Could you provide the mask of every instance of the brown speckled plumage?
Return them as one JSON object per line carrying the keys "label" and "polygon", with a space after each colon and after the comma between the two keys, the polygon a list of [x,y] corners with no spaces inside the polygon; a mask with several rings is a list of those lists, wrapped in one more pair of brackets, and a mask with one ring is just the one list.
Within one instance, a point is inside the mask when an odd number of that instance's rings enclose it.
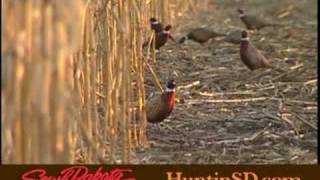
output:
{"label": "brown speckled plumage", "polygon": [[209,39],[214,38],[221,36],[224,36],[224,34],[217,33],[209,29],[205,28],[197,28],[192,30],[186,35],[187,36],[181,38],[179,41],[179,43],[184,43],[185,40],[188,39],[192,40],[201,44],[202,44],[208,41]]}
{"label": "brown speckled plumage", "polygon": [[252,71],[261,68],[271,68],[281,73],[285,72],[286,71],[282,69],[277,67],[272,66],[267,59],[263,56],[261,52],[252,45],[251,44],[248,38],[248,33],[245,31],[243,31],[242,34],[242,38],[240,44],[240,56],[243,63]]}
{"label": "brown speckled plumage", "polygon": [[[162,121],[170,115],[172,111],[175,106],[175,91],[164,91],[166,92],[154,94],[152,97],[148,98],[146,105],[146,111],[147,121],[151,123],[158,123]],[[176,89],[175,88],[175,84],[173,80],[169,81],[167,85],[167,89],[172,90]]]}
{"label": "brown speckled plumage", "polygon": [[245,14],[243,10],[239,9],[238,8],[238,13],[239,11],[241,21],[245,24],[246,28],[250,30],[255,30],[255,29],[259,30],[265,27],[272,26],[283,26],[280,24],[271,23],[265,22],[266,21],[260,19],[255,16]]}
{"label": "brown speckled plumage", "polygon": [[240,30],[235,30],[233,31],[229,33],[228,33],[224,39],[224,41],[229,43],[236,44],[240,44],[242,31]]}
{"label": "brown speckled plumage", "polygon": [[261,53],[259,50],[252,46],[249,40],[244,40],[244,38],[248,38],[248,35],[246,31],[243,31],[242,34],[242,39],[240,45],[240,56],[242,61],[250,70],[254,70],[259,68],[270,67],[272,67],[271,66],[267,60]]}

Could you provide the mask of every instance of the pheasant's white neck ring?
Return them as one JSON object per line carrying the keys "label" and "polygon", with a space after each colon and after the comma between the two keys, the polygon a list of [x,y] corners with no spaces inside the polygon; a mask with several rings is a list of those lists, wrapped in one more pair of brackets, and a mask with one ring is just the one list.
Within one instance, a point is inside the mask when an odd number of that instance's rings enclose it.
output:
{"label": "pheasant's white neck ring", "polygon": [[245,16],[245,14],[240,14],[239,17],[241,18]]}
{"label": "pheasant's white neck ring", "polygon": [[166,92],[175,92],[175,89],[166,88],[165,91]]}
{"label": "pheasant's white neck ring", "polygon": [[241,38],[241,41],[249,41],[249,38],[247,37],[245,38]]}
{"label": "pheasant's white neck ring", "polygon": [[171,32],[169,31],[165,31],[164,29],[163,34],[169,34]]}
{"label": "pheasant's white neck ring", "polygon": [[154,21],[150,23],[153,25],[160,24],[156,21]]}

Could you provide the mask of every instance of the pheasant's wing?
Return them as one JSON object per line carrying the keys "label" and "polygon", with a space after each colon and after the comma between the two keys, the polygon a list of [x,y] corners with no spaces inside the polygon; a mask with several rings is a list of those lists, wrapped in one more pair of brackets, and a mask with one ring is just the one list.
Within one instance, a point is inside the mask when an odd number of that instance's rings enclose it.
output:
{"label": "pheasant's wing", "polygon": [[241,36],[242,32],[237,30],[238,31],[234,31],[230,33],[226,36],[225,41],[237,44],[240,43],[241,39]]}
{"label": "pheasant's wing", "polygon": [[258,55],[261,68],[262,67],[266,67],[271,68],[279,72],[279,73],[283,73],[287,72],[283,69],[275,66],[271,64],[269,60],[264,56],[262,54],[258,49],[257,51],[259,55]]}
{"label": "pheasant's wing", "polygon": [[161,107],[162,107],[162,99],[161,99],[162,97],[160,93],[155,93],[155,94],[151,96],[153,97],[148,98],[146,105],[146,110],[147,118],[149,122],[153,122],[157,117]]}
{"label": "pheasant's wing", "polygon": [[268,23],[260,19],[255,16],[247,16],[247,20],[254,26],[257,28],[261,28],[268,25]]}
{"label": "pheasant's wing", "polygon": [[159,32],[156,36],[155,41],[156,45],[156,49],[159,49],[161,47],[167,42],[168,38],[164,37],[167,35],[160,33]]}
{"label": "pheasant's wing", "polygon": [[249,46],[252,48],[252,52],[256,52],[255,53],[251,53],[251,56],[254,56],[251,58],[255,58],[257,60],[256,64],[257,62],[258,67],[271,67],[270,64],[263,54],[262,55],[261,51],[252,46]]}
{"label": "pheasant's wing", "polygon": [[157,27],[155,28],[157,28],[156,32],[158,33],[163,31],[164,29],[163,25],[160,23],[159,23]]}
{"label": "pheasant's wing", "polygon": [[192,30],[192,34],[195,39],[196,37],[198,41],[202,42],[206,41],[212,37],[213,36],[213,32],[207,29],[201,28],[197,29],[196,28],[193,32]]}

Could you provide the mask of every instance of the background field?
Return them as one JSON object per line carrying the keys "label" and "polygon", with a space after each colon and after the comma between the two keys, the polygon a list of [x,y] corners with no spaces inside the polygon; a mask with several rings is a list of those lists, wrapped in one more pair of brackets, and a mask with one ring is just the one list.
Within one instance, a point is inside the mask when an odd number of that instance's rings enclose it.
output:
{"label": "background field", "polygon": [[[139,163],[142,158],[144,163],[177,163],[252,164],[291,163],[295,164],[316,163],[317,140],[317,40],[316,1],[253,1],[216,1],[202,11],[197,11],[184,18],[179,19],[173,33],[177,37],[184,35],[191,28],[201,26],[207,26],[218,32],[225,32],[245,27],[239,20],[236,7],[242,7],[249,12],[272,22],[287,24],[282,28],[266,28],[251,37],[253,44],[262,50],[263,54],[271,60],[275,66],[281,67],[287,70],[287,74],[282,74],[269,70],[250,72],[240,61],[238,45],[233,45],[222,42],[209,43],[203,47],[197,43],[191,42],[182,46],[178,46],[172,43],[164,48],[158,59],[158,72],[160,77],[167,77],[169,73],[175,71],[177,75],[176,79],[179,84],[179,99],[184,101],[179,103],[172,115],[165,124],[164,129],[159,131],[151,126],[148,132],[149,138],[155,142],[152,148],[137,154]],[[150,91],[155,90],[150,82]]]}

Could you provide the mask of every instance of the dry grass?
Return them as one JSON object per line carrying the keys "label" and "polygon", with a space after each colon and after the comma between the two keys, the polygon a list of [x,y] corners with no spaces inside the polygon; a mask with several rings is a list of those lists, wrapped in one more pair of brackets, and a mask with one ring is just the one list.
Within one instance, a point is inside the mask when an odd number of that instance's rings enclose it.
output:
{"label": "dry grass", "polygon": [[[142,43],[153,33],[149,30],[148,21],[152,15],[167,23],[173,23],[176,16],[181,15],[191,8],[195,9],[194,1],[172,0],[130,0],[126,1],[118,0],[90,0],[86,2],[82,0],[57,1],[27,0],[25,1],[3,1],[5,23],[3,36],[4,47],[2,51],[2,87],[3,163],[74,163],[78,162],[91,163],[129,163],[134,149],[145,144],[146,140],[145,134],[146,126],[144,109],[145,97],[144,82],[145,70]],[[137,107],[141,120],[135,120],[133,114],[133,107]]]}

